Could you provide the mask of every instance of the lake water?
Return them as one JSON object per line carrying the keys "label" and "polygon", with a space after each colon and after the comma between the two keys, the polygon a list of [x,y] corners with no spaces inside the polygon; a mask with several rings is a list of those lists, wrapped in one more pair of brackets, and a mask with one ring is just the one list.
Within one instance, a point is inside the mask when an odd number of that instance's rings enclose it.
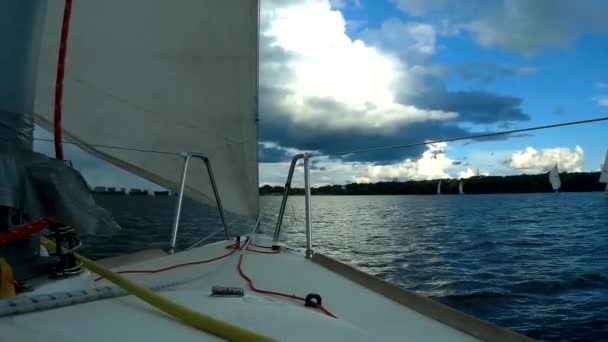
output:
{"label": "lake water", "polygon": [[[565,193],[560,195],[543,194],[408,196],[313,196],[313,240],[317,251],[336,257],[385,280],[427,296],[480,318],[515,330],[535,338],[547,340],[608,340],[608,198],[601,193]],[[120,254],[151,247],[166,247],[169,239],[174,197],[99,196],[99,203],[112,212],[124,230],[113,238],[99,237],[85,239],[87,246],[84,253],[97,258]],[[220,221],[215,212],[192,203],[186,203],[179,235],[180,247],[188,246],[211,233],[216,232],[209,242],[222,238]],[[294,246],[303,246],[305,238],[304,232],[303,197],[292,197],[287,207],[283,229],[285,241]],[[280,202],[279,196],[261,197],[263,225],[266,231],[272,232]],[[232,224],[244,234],[242,222],[236,221]]]}

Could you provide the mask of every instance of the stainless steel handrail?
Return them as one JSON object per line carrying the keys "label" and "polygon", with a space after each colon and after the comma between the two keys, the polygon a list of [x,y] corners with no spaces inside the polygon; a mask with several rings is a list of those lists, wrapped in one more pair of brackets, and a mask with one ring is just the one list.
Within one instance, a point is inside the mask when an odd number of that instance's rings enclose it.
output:
{"label": "stainless steel handrail", "polygon": [[291,184],[296,165],[299,159],[303,159],[304,163],[304,175],[305,197],[306,234],[306,257],[310,258],[314,253],[312,246],[312,233],[311,210],[311,194],[310,173],[309,160],[312,154],[306,153],[302,154],[298,154],[293,157],[291,162],[289,171],[284,189],[282,201],[273,237],[274,241],[279,242],[280,238],[282,223],[289,193],[291,189]]}
{"label": "stainless steel handrail", "polygon": [[311,188],[310,183],[309,160],[310,156],[307,152],[304,157],[304,171],[305,193],[305,208],[306,230],[306,250],[305,254],[307,258],[311,258],[314,253],[312,247],[312,233],[311,210]]}
{"label": "stainless steel handrail", "polygon": [[174,253],[175,251],[176,244],[183,199],[189,163],[191,158],[196,158],[201,159],[205,163],[210,182],[213,190],[219,212],[224,228],[227,239],[230,239],[230,229],[221,201],[217,186],[214,178],[210,161],[207,157],[198,153],[190,152],[183,154],[184,160],[178,196],[176,203],[175,213],[174,217],[169,253]]}

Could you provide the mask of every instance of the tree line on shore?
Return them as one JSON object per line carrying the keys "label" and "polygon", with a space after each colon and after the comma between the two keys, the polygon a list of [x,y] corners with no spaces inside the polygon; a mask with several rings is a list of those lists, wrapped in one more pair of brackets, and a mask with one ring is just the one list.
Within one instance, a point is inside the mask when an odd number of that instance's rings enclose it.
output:
{"label": "tree line on shore", "polygon": [[[351,183],[344,185],[329,185],[311,188],[312,195],[428,195],[437,194],[437,185],[440,180],[424,180],[422,181],[391,181],[372,183]],[[532,193],[553,192],[546,173],[533,175],[491,176],[476,176],[464,180],[464,193],[471,194],[518,193]],[[580,192],[603,191],[606,185],[598,182],[600,172],[579,172],[577,173],[560,173],[562,184],[561,192]],[[458,179],[442,179],[441,194],[458,194]],[[284,187],[265,185],[259,188],[260,195],[277,195],[282,194]],[[301,195],[305,193],[303,188],[293,188],[290,193]]]}

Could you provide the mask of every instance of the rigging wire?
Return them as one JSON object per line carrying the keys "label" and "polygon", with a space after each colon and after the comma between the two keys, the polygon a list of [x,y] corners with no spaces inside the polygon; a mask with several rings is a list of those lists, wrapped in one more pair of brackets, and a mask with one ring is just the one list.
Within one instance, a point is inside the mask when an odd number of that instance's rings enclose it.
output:
{"label": "rigging wire", "polygon": [[[415,147],[436,143],[460,141],[465,140],[471,140],[511,134],[548,129],[608,121],[608,116],[589,119],[557,123],[553,124],[539,126],[535,126],[518,129],[470,135],[457,137],[405,144],[389,146],[383,146],[374,148],[335,152],[331,153],[314,153],[310,157],[332,156],[336,156],[352,154],[357,154]],[[67,144],[92,148],[91,147],[121,150],[146,153],[151,153],[177,156],[181,156],[181,152],[166,151],[140,148],[128,147],[112,145],[82,143],[64,140],[62,143]],[[37,138],[33,138],[32,141],[54,142],[54,139]]]}
{"label": "rigging wire", "polygon": [[[130,151],[148,153],[164,154],[165,155],[181,156],[181,153],[177,152],[166,151],[158,150],[146,149],[126,147],[111,145],[82,143],[67,141],[63,140],[62,143],[67,144],[78,146],[103,148]],[[39,138],[34,138],[33,141],[39,141],[52,142],[55,140],[51,139]]]}
{"label": "rigging wire", "polygon": [[608,121],[608,117],[599,117],[597,118],[575,121],[565,122],[553,124],[538,126],[495,132],[470,135],[452,138],[433,140],[422,142],[372,148],[347,151],[343,151],[331,153],[324,153],[312,154],[311,157],[330,156],[335,156],[373,152],[385,151],[390,150],[408,148],[427,145],[437,143],[449,142],[465,140],[473,140],[477,139],[525,132],[576,125],[586,124],[605,121]]}
{"label": "rigging wire", "polygon": [[[184,249],[184,251],[187,251],[192,249],[209,240],[220,232],[224,231],[225,229],[224,227],[220,227],[215,231],[208,235],[203,237],[199,240],[190,246]],[[239,220],[239,218],[235,218],[228,223],[228,227],[233,227],[233,224]]]}

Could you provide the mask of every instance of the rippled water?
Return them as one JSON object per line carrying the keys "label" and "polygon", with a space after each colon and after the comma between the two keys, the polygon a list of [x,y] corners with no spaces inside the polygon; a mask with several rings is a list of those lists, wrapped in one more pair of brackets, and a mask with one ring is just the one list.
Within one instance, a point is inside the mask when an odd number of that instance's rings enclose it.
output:
{"label": "rippled water", "polygon": [[[608,340],[608,200],[602,193],[428,196],[313,196],[314,243],[317,250],[348,262],[365,271],[403,287],[431,297],[475,316],[518,331],[534,338],[549,340]],[[172,197],[118,197],[104,196],[99,202],[113,212],[124,230],[116,237],[87,239],[89,256],[102,257],[150,247],[166,247],[170,232]],[[220,227],[217,215],[188,202],[180,234],[180,246],[187,246]],[[302,246],[304,241],[303,197],[291,197],[285,217],[284,237],[291,245]],[[280,196],[261,197],[264,227],[271,231],[280,203]],[[223,236],[219,233],[213,237],[218,239]]]}

